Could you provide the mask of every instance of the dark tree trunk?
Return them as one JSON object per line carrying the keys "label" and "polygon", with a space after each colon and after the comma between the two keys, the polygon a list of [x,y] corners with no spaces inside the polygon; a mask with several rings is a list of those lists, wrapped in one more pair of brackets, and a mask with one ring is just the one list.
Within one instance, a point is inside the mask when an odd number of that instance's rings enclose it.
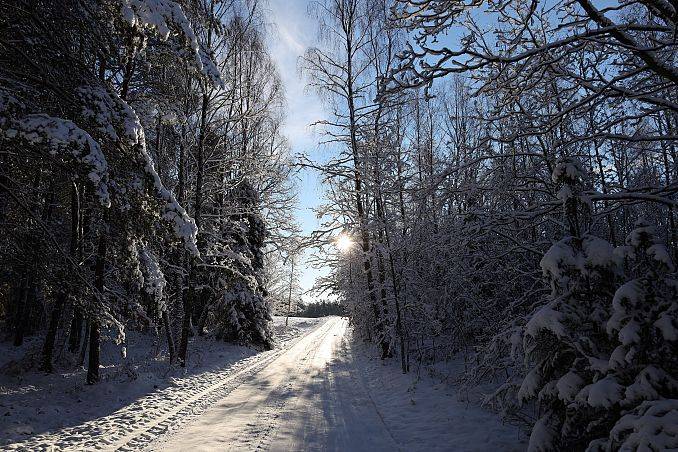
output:
{"label": "dark tree trunk", "polygon": [[[59,324],[61,320],[63,310],[68,296],[68,292],[65,285],[58,292],[54,307],[50,317],[50,321],[44,343],[43,350],[43,357],[42,370],[46,372],[53,372],[52,360],[54,345]],[[76,184],[72,184],[71,197],[71,224],[69,256],[75,259],[77,251],[79,239],[79,223],[80,217],[78,193]],[[78,344],[75,344],[76,349]]]}
{"label": "dark tree trunk", "polygon": [[[202,188],[204,172],[204,160],[203,151],[206,134],[206,127],[207,115],[209,104],[209,94],[203,93],[202,99],[200,128],[198,137],[196,161],[197,168],[194,207],[194,218],[199,231],[201,224],[202,202]],[[192,281],[195,270],[195,258],[191,256],[187,290],[186,290],[182,297],[183,315],[179,353],[179,359],[181,367],[186,367],[187,363],[187,355],[188,339],[191,332],[191,318],[194,299],[195,295]]]}
{"label": "dark tree trunk", "polygon": [[10,182],[10,179],[8,175],[9,167],[9,160],[8,153],[0,152],[0,223],[4,222],[5,217],[7,213],[6,207],[8,203],[8,186]]}
{"label": "dark tree trunk", "polygon": [[69,336],[69,350],[71,353],[75,353],[79,350],[82,338],[83,318],[82,314],[79,308],[74,307],[73,317],[71,321]]}
{"label": "dark tree trunk", "polygon": [[[14,342],[14,346],[21,346],[25,335],[31,330],[31,310],[36,301],[38,288],[36,282],[38,276],[39,260],[43,257],[41,244],[39,242],[37,247],[31,248],[30,261],[26,268],[24,277],[22,281],[22,289],[16,311]],[[54,198],[53,183],[50,183],[47,191],[48,195],[44,202],[42,213],[40,218],[44,225],[49,222],[53,208]],[[35,179],[33,186],[37,189],[40,185],[41,176],[39,172]]]}
{"label": "dark tree trunk", "polygon": [[84,337],[82,341],[82,345],[80,349],[79,361],[78,361],[80,365],[83,365],[86,353],[88,349],[89,340],[90,332],[90,321],[88,318],[84,323],[84,333],[85,331]]}
{"label": "dark tree trunk", "polygon": [[205,294],[204,290],[200,292],[202,301],[200,309],[200,315],[198,319],[197,331],[199,336],[204,336],[206,333],[207,321],[208,319],[211,300],[210,296]]}
{"label": "dark tree trunk", "polygon": [[[87,384],[94,384],[99,381],[100,349],[100,323],[94,316],[90,322],[89,353],[87,377]],[[104,226],[100,233],[95,268],[95,287],[98,292],[98,296],[103,297],[104,291],[104,276],[107,247],[106,227]]]}
{"label": "dark tree trunk", "polygon": [[191,269],[189,272],[187,289],[183,293],[182,301],[183,309],[183,315],[181,333],[178,356],[181,367],[186,367],[187,363],[187,357],[188,339],[190,335],[192,297],[193,297],[192,279],[193,275],[193,263],[191,263]]}
{"label": "dark tree trunk", "polygon": [[162,312],[162,323],[165,330],[168,347],[169,358],[171,366],[175,362],[176,358],[176,354],[174,341],[173,337],[167,309]]}
{"label": "dark tree trunk", "polygon": [[27,322],[26,318],[28,314],[28,308],[27,310],[29,284],[28,275],[24,275],[21,280],[21,282],[15,298],[15,310],[14,327],[13,346],[22,346]]}
{"label": "dark tree trunk", "polygon": [[41,370],[50,373],[53,371],[52,361],[54,345],[59,324],[64,305],[66,301],[67,295],[65,290],[61,290],[58,294],[51,314],[50,321],[44,343],[42,352],[43,360]]}
{"label": "dark tree trunk", "polygon": [[100,326],[97,320],[93,319],[90,323],[89,345],[89,349],[87,377],[87,384],[91,385],[97,383],[100,379],[99,373],[100,357]]}

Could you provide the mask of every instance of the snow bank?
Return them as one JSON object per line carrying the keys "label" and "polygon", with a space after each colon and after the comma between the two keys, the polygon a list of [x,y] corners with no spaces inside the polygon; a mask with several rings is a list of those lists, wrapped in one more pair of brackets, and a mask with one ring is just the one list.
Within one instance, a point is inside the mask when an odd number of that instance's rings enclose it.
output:
{"label": "snow bank", "polygon": [[374,351],[361,344],[353,343],[352,348],[355,369],[360,370],[361,384],[365,385],[386,426],[403,450],[414,451],[447,451],[451,450],[470,451],[523,451],[526,447],[526,438],[518,427],[501,423],[499,415],[480,406],[481,394],[460,394],[455,386],[441,380],[440,375],[450,375],[453,380],[463,371],[463,360],[437,364],[430,374],[423,369],[418,377],[416,369],[408,374],[402,374],[397,360],[383,361],[377,358]]}
{"label": "snow bank", "polygon": [[[102,338],[102,383],[92,386],[85,385],[85,368],[63,367],[63,361],[57,360],[57,369],[62,364],[61,370],[48,375],[30,370],[39,359],[41,339],[29,337],[24,347],[16,348],[7,343],[0,343],[0,448],[7,450],[21,449],[46,450],[52,445],[58,449],[91,449],[90,444],[103,444],[125,434],[135,427],[150,422],[172,409],[179,403],[222,380],[229,375],[276,352],[276,350],[260,353],[251,348],[229,344],[202,337],[192,338],[189,347],[189,365],[188,369],[170,368],[165,343],[162,338],[136,332],[128,332],[126,345],[129,352],[125,360],[120,356],[121,347],[114,344],[115,332]],[[314,329],[322,319],[304,319],[290,318],[290,328],[284,328],[284,318],[278,317],[272,322],[279,349],[284,348],[301,336]],[[204,406],[196,404],[191,415],[198,414]],[[174,423],[184,421],[183,416]]]}

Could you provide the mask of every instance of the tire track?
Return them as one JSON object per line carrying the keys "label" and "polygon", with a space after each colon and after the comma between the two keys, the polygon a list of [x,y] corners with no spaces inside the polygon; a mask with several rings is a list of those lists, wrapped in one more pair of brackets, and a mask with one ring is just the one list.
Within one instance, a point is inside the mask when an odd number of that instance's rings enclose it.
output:
{"label": "tire track", "polygon": [[[108,451],[119,450],[123,451],[140,450],[161,436],[167,435],[203,412],[214,403],[227,395],[241,384],[245,379],[258,372],[309,335],[325,329],[330,322],[326,322],[287,342],[283,348],[277,349],[267,354],[259,354],[245,359],[221,371],[205,373],[196,377],[193,387],[158,395],[154,394],[143,398],[111,415],[52,433],[37,436],[28,441],[6,445],[6,450],[32,451],[74,450],[83,451],[97,450]],[[153,416],[146,421],[130,414],[147,410],[154,411]],[[155,405],[150,408],[144,405],[155,402],[156,397],[160,397],[160,406]],[[129,424],[136,421],[143,421],[136,424]]]}

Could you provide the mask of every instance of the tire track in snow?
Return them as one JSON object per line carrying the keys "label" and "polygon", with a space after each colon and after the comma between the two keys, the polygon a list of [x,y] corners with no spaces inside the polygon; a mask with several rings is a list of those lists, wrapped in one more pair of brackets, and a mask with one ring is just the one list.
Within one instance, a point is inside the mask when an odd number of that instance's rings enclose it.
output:
{"label": "tire track in snow", "polygon": [[[280,416],[285,407],[288,403],[288,397],[280,397],[281,394],[288,394],[301,389],[298,382],[290,381],[284,385],[284,390],[277,397],[269,396],[266,401],[264,408],[258,412],[253,422],[249,424],[245,434],[243,434],[241,440],[242,442],[238,444],[238,448],[248,448],[252,450],[266,450],[270,445],[270,440],[277,427],[280,420]],[[313,341],[308,343],[303,353],[304,357],[297,362],[296,369],[306,366],[307,361],[315,359],[319,351],[317,344],[324,342],[329,334],[333,331],[336,322],[336,318],[331,318],[319,328],[314,331],[319,336]],[[251,447],[253,443],[257,446]],[[263,425],[264,429],[259,428]]]}
{"label": "tire track in snow", "polygon": [[[100,450],[105,451],[120,450],[124,451],[141,449],[161,436],[170,433],[193,418],[199,415],[215,402],[226,396],[250,376],[256,373],[308,336],[327,326],[328,321],[289,341],[281,348],[249,357],[221,371],[204,373],[191,378],[193,386],[161,394],[154,393],[139,400],[108,416],[51,433],[36,436],[27,441],[5,445],[6,450],[33,451],[76,450]],[[146,413],[140,419],[138,413]]]}

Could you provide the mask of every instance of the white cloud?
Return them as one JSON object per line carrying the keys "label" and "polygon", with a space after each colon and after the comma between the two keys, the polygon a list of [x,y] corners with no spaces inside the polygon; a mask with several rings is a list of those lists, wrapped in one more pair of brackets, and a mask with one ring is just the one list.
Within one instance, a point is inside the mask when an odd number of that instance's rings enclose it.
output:
{"label": "white cloud", "polygon": [[284,129],[294,151],[309,151],[317,142],[309,125],[325,115],[320,100],[316,94],[305,89],[307,81],[298,70],[298,60],[312,44],[313,28],[309,29],[309,23],[307,11],[307,3],[303,1],[295,1],[271,0],[270,5],[270,13],[269,20],[276,26],[270,44],[272,56],[278,66],[283,83],[285,87],[288,108]]}
{"label": "white cloud", "polygon": [[305,51],[306,47],[297,40],[290,32],[286,24],[278,23],[278,32],[283,41],[287,47],[291,49],[294,53],[301,54]]}
{"label": "white cloud", "polygon": [[[269,45],[272,56],[277,65],[286,93],[287,107],[284,132],[292,148],[293,153],[312,153],[317,146],[317,137],[310,128],[310,124],[325,117],[321,101],[315,93],[306,89],[307,80],[298,71],[298,60],[313,43],[314,24],[309,21],[306,1],[271,0],[269,20],[275,27]],[[309,171],[303,171],[300,180],[301,187],[297,218],[303,230],[307,234],[319,227],[319,222],[312,210],[322,201],[322,189],[317,177]],[[328,269],[314,269],[305,262],[300,265],[302,273],[300,280],[302,287],[305,291],[311,289],[317,276],[326,275]],[[315,296],[303,296],[305,302],[317,300]]]}

